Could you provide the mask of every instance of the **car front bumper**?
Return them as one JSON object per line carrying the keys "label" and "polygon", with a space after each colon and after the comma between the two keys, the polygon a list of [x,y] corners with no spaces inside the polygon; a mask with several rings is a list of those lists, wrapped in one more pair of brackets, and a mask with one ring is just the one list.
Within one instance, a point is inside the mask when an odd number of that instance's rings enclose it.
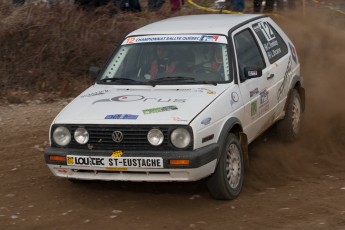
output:
{"label": "car front bumper", "polygon": [[[55,176],[73,179],[87,180],[124,181],[197,181],[210,175],[214,172],[217,162],[217,158],[219,150],[219,146],[216,143],[196,150],[188,151],[163,151],[159,152],[151,151],[124,151],[122,157],[158,157],[163,159],[163,168],[121,168],[107,169],[93,165],[91,166],[85,166],[67,165],[67,162],[55,161],[50,160],[50,156],[90,156],[109,157],[112,153],[108,151],[96,150],[82,150],[58,148],[49,148],[46,150],[44,155],[46,164]],[[180,159],[189,160],[189,165],[170,165],[169,160]]]}

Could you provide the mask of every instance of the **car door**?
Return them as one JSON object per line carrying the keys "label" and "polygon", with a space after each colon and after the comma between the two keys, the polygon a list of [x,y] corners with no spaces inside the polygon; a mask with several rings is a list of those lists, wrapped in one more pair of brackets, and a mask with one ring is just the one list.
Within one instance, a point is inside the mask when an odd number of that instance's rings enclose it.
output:
{"label": "car door", "polygon": [[285,102],[285,98],[287,97],[288,89],[288,82],[291,77],[291,68],[292,62],[291,57],[288,53],[288,47],[286,43],[282,37],[278,32],[279,28],[270,18],[265,18],[252,24],[252,28],[261,48],[267,63],[267,72],[266,79],[270,82],[271,88],[271,94],[276,96],[272,99],[272,103],[273,115],[273,119],[274,121],[280,118],[284,108]]}
{"label": "car door", "polygon": [[[271,92],[274,85],[270,77],[271,73],[271,69],[266,60],[262,52],[262,50],[250,25],[249,25],[235,31],[234,30],[232,38],[234,43],[235,54],[237,65],[239,82],[238,82],[241,94],[244,101],[244,107],[245,115],[243,127],[244,131],[247,135],[249,143],[272,124],[272,115],[276,100],[273,100],[273,96]],[[262,75],[259,77],[245,79],[244,72],[244,67],[254,67],[262,70]]]}

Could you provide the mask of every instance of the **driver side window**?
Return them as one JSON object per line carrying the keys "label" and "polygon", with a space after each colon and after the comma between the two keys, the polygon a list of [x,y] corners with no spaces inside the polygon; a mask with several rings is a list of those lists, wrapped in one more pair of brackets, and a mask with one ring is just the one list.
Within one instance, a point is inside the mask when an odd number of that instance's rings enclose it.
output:
{"label": "driver side window", "polygon": [[244,79],[244,68],[249,66],[253,66],[263,68],[265,67],[265,63],[264,60],[257,43],[255,39],[249,29],[247,29],[239,33],[234,36],[235,45],[237,56],[238,63],[239,73],[241,79]]}

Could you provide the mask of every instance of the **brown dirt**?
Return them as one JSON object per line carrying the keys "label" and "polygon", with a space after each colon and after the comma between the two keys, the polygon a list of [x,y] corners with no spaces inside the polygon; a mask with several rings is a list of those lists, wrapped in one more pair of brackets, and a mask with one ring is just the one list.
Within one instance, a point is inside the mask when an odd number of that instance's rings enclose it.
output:
{"label": "brown dirt", "polygon": [[284,29],[295,43],[302,65],[302,73],[305,78],[307,102],[307,107],[303,122],[303,134],[300,140],[292,144],[282,143],[269,132],[264,134],[250,146],[250,166],[246,173],[244,188],[239,198],[231,202],[215,201],[209,197],[204,181],[192,183],[154,183],[94,182],[83,184],[73,184],[66,180],[54,177],[43,162],[43,151],[47,147],[49,125],[54,117],[69,100],[62,100],[50,103],[39,101],[32,101],[26,104],[0,106],[0,153],[1,157],[0,172],[0,229],[188,229],[345,229],[345,107],[342,101],[345,97],[344,85],[345,35],[344,25],[345,16],[325,9],[314,12],[309,8],[306,17],[295,14],[281,16],[275,19]]}

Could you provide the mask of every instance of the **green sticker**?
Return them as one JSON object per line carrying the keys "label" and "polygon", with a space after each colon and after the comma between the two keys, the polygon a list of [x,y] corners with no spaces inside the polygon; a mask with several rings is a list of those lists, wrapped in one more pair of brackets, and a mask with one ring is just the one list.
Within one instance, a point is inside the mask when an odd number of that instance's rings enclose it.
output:
{"label": "green sticker", "polygon": [[173,110],[177,110],[178,108],[175,106],[167,106],[163,107],[160,107],[154,108],[143,110],[143,112],[145,115],[155,113],[164,112]]}
{"label": "green sticker", "polygon": [[253,116],[257,114],[257,101],[255,101],[251,103],[251,116]]}

